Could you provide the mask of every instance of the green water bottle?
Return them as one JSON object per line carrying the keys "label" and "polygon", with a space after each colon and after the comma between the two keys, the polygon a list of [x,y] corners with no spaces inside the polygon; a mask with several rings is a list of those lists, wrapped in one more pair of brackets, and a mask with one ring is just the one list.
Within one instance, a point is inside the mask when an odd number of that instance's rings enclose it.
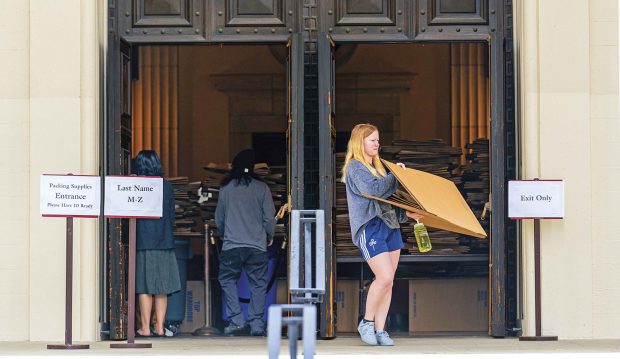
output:
{"label": "green water bottle", "polygon": [[423,253],[430,251],[432,247],[428,233],[426,228],[423,223],[418,221],[414,226],[414,234],[416,239],[419,252]]}

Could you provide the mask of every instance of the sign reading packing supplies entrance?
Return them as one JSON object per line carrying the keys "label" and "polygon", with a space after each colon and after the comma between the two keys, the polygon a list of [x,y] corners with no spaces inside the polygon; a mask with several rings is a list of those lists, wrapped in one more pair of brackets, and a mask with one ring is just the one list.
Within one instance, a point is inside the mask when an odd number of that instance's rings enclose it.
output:
{"label": "sign reading packing supplies entrance", "polygon": [[558,219],[564,217],[564,182],[561,180],[516,180],[508,182],[508,217],[514,219]]}
{"label": "sign reading packing supplies entrance", "polygon": [[163,196],[163,179],[159,177],[131,176],[105,176],[105,192],[104,215],[107,217],[132,218],[158,218],[162,217]]}
{"label": "sign reading packing supplies entrance", "polygon": [[49,175],[45,174],[41,175],[40,188],[40,212],[43,217],[98,217],[100,214],[100,177],[96,176],[68,175]]}

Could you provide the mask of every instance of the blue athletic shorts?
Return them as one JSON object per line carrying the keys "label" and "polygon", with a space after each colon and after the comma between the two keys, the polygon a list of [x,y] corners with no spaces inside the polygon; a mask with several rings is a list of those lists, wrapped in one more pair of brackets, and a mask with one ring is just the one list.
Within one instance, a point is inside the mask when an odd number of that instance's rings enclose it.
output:
{"label": "blue athletic shorts", "polygon": [[399,228],[393,229],[389,228],[379,217],[373,217],[366,225],[361,235],[359,247],[362,257],[367,261],[373,257],[381,253],[394,251],[402,249],[404,245],[403,242],[401,232]]}

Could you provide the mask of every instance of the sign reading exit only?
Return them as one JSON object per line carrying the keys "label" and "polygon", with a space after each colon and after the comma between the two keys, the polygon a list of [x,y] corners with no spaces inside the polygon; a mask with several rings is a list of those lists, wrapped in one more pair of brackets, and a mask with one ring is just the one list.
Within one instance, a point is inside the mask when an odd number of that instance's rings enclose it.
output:
{"label": "sign reading exit only", "polygon": [[564,218],[564,182],[561,180],[516,180],[508,182],[508,217],[514,219],[559,219]]}
{"label": "sign reading exit only", "polygon": [[159,177],[133,176],[105,176],[105,192],[104,215],[107,217],[130,218],[162,218],[163,196],[163,178]]}

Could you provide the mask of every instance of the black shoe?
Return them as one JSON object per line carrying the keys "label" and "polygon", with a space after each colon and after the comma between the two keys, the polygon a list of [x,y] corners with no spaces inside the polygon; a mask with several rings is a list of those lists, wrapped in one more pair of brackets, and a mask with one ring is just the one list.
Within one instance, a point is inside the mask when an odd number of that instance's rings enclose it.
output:
{"label": "black shoe", "polygon": [[241,334],[246,328],[246,325],[238,325],[231,322],[229,325],[224,328],[224,334],[228,336],[232,336]]}
{"label": "black shoe", "polygon": [[164,328],[164,333],[162,334],[157,333],[153,325],[150,326],[151,337],[164,337],[165,335],[165,330]]}
{"label": "black shoe", "polygon": [[138,331],[136,331],[134,337],[137,338],[142,338],[151,337],[150,333],[149,335],[143,335]]}

